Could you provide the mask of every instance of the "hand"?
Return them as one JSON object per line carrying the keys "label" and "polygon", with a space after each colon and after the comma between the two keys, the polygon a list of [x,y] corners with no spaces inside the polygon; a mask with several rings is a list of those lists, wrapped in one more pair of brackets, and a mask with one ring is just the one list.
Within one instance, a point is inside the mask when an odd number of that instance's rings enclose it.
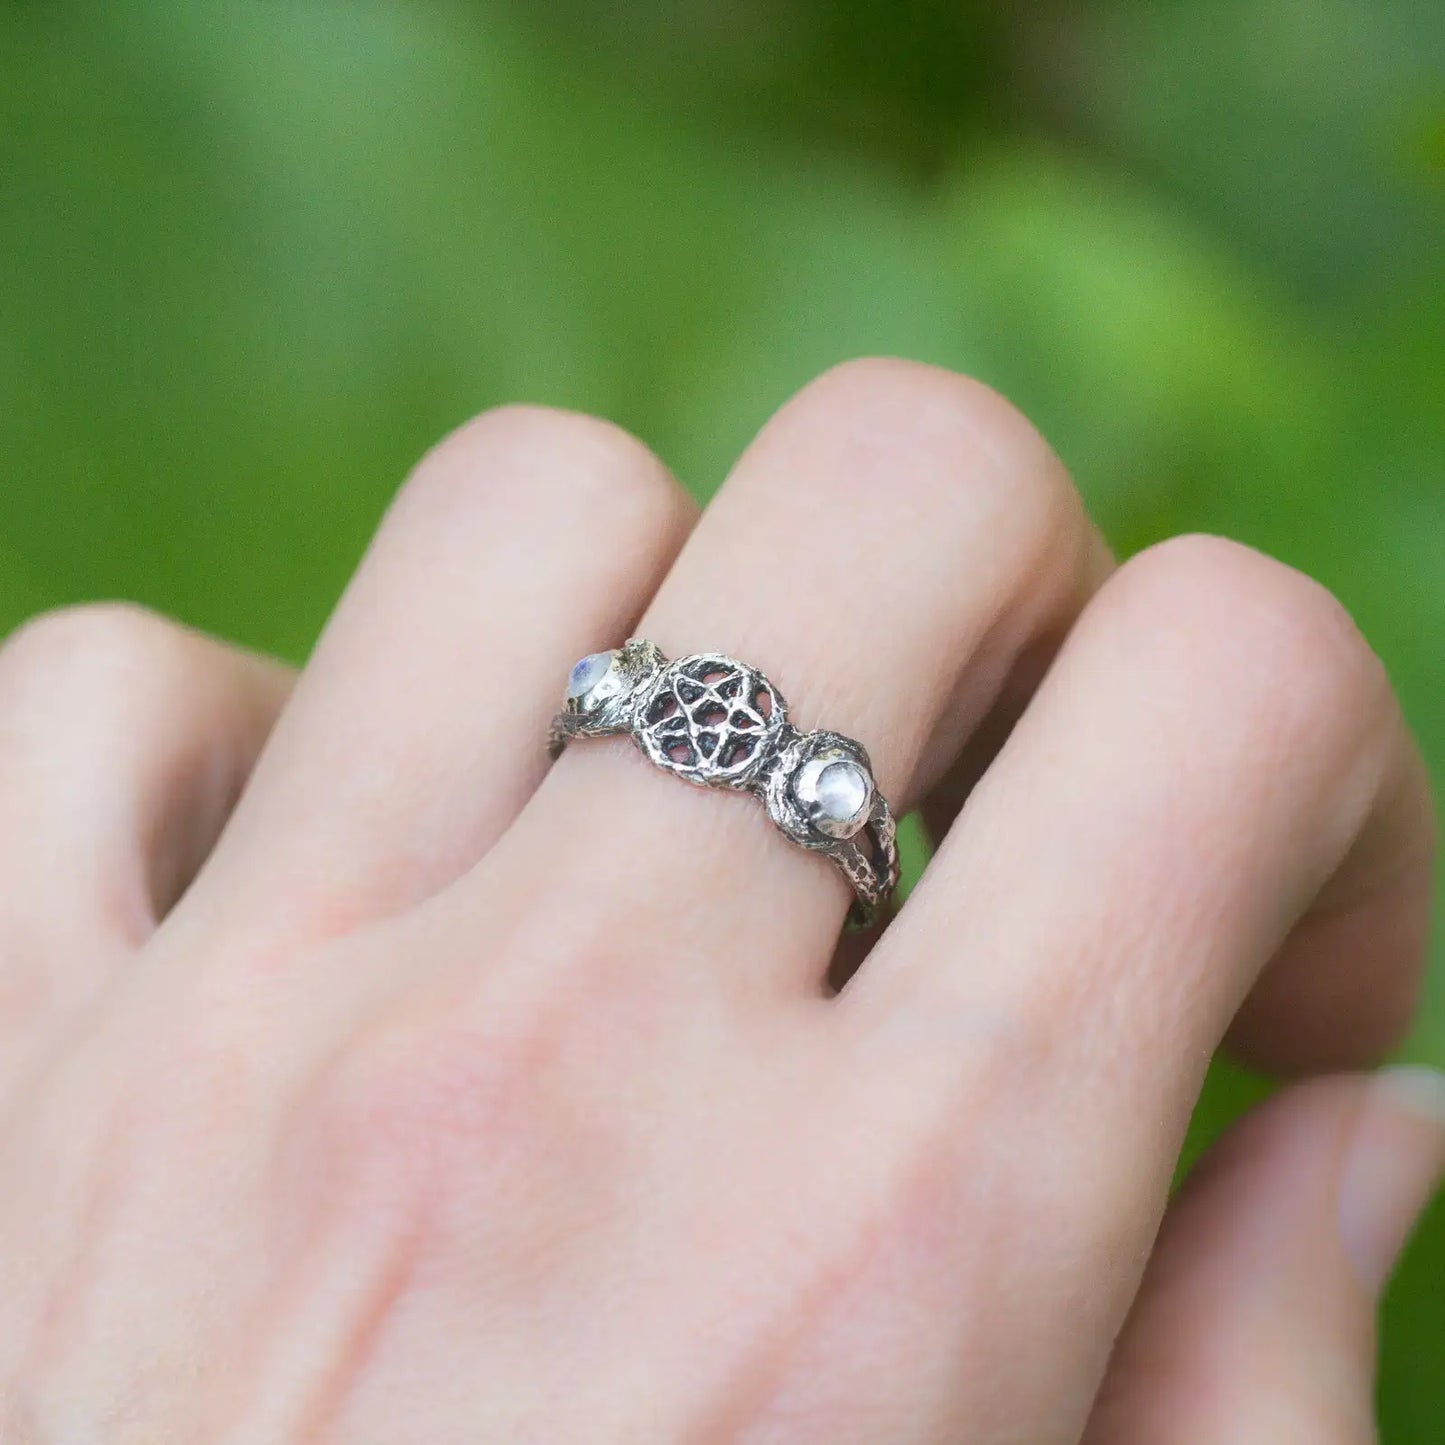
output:
{"label": "hand", "polygon": [[[301,678],[123,607],[62,612],[21,630],[0,654],[0,1432],[6,1445],[321,1442],[1057,1442],[1339,1442],[1368,1440],[1373,1299],[1445,1156],[1445,1096],[1431,1074],[1340,1075],[1289,1089],[1245,1123],[1166,1212],[1170,1176],[1209,1056],[1226,1033],[1245,1058],[1289,1070],[1353,1068],[1377,1057],[1407,1024],[1418,979],[1432,867],[1429,794],[1382,670],[1337,604],[1301,575],[1223,540],[1181,538],[1115,569],[1056,460],[1008,404],[974,383],[904,363],[864,362],[830,372],[772,420],[700,523],[655,459],[606,423],[531,408],[495,411],[445,441],[406,486]],[[548,772],[542,740],[571,660],[637,631],[672,655],[718,648],[758,664],[788,697],[794,720],[862,739],[895,808],[920,807],[941,845],[918,889],[835,998],[820,989],[850,896],[838,872],[777,834],[754,798],[686,787],[619,740],[578,743]]]}

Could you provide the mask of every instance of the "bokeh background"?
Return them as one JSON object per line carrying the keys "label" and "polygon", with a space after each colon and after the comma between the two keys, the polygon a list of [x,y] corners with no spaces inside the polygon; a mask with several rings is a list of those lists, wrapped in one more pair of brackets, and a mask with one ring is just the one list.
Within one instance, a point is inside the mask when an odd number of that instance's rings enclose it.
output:
{"label": "bokeh background", "polygon": [[[1011,395],[1051,437],[1121,552],[1185,528],[1228,531],[1309,570],[1339,592],[1388,662],[1437,771],[1445,761],[1445,12],[1437,0],[1112,0],[980,6],[961,0],[266,0],[147,0],[85,4],[0,0],[0,632],[36,609],[84,597],[129,596],[294,659],[303,656],[398,480],[435,437],[483,406],[522,397],[600,412],[637,431],[704,497],[770,410],[821,368],[857,353],[901,353],[976,373]],[[1445,1441],[1445,1210],[1435,1209],[1388,1301],[1381,1394],[1387,1442]],[[1264,1086],[1220,1067],[1200,1108],[1193,1148]],[[1445,990],[1435,988],[1407,1055],[1445,1065]]]}

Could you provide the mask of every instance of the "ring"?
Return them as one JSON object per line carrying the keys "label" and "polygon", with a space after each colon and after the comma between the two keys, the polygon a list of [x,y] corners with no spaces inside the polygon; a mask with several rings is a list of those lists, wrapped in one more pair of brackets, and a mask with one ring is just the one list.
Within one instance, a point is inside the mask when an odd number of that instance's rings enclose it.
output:
{"label": "ring", "polygon": [[701,653],[669,661],[654,643],[632,638],[622,648],[586,655],[571,670],[563,705],[549,731],[549,751],[555,759],[572,738],[628,735],[653,765],[697,785],[752,793],[762,799],[774,824],[797,845],[830,856],[857,894],[848,916],[849,927],[862,928],[875,922],[896,889],[899,871],[895,821],[876,785],[868,754],[859,742],[832,731],[801,732],[789,723],[784,697],[759,670],[721,653]]}

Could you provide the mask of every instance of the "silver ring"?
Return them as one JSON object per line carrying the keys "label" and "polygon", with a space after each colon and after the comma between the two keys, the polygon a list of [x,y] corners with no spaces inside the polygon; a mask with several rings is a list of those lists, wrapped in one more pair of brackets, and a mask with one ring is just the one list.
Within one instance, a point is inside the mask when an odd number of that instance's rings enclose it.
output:
{"label": "silver ring", "polygon": [[797,845],[830,856],[857,894],[847,919],[851,927],[865,927],[877,920],[896,888],[899,870],[895,821],[876,785],[866,749],[853,739],[828,731],[801,732],[789,723],[784,698],[760,671],[721,653],[701,653],[671,661],[651,642],[632,638],[622,648],[584,656],[571,670],[563,706],[549,730],[549,751],[555,759],[572,738],[628,735],[653,765],[697,785],[753,793],[763,801],[774,824]]}

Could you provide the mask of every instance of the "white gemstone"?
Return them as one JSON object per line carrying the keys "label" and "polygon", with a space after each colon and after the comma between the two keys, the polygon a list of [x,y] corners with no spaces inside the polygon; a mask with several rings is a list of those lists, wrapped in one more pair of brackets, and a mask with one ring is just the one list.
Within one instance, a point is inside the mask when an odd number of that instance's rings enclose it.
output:
{"label": "white gemstone", "polygon": [[615,654],[609,651],[591,654],[579,660],[570,671],[566,696],[570,699],[580,700],[593,690],[607,675],[612,665]]}
{"label": "white gemstone", "polygon": [[851,822],[860,815],[868,801],[868,783],[860,768],[850,761],[837,761],[829,764],[818,774],[815,785],[816,808],[831,821],[842,824]]}

